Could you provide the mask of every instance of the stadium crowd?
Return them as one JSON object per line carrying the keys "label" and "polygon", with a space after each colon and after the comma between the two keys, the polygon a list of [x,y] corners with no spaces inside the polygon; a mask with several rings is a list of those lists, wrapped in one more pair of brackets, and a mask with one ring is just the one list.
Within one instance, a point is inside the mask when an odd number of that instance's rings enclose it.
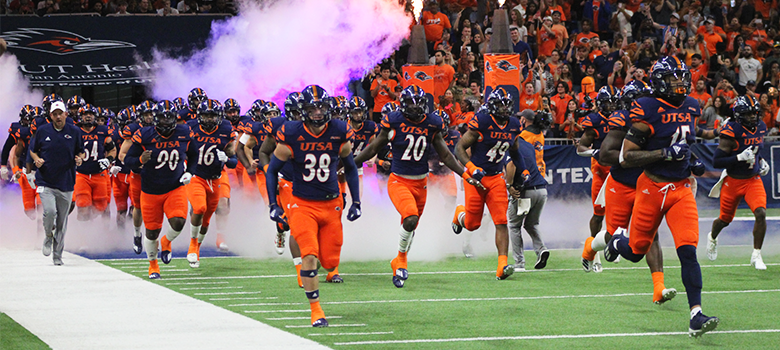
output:
{"label": "stadium crowd", "polygon": [[151,1],[147,0],[64,0],[5,0],[0,3],[0,14],[34,15],[43,16],[57,14],[97,14],[101,16],[148,15],[166,16],[184,14],[224,14],[233,15],[237,13],[232,0],[183,0],[179,1],[161,0]]}

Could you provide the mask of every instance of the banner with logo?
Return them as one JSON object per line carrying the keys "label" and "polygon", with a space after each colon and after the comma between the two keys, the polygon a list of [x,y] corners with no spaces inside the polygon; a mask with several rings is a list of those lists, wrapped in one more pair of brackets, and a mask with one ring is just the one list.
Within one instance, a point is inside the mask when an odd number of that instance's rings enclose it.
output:
{"label": "banner with logo", "polygon": [[8,44],[8,52],[16,56],[20,63],[20,71],[29,79],[32,86],[52,86],[56,85],[79,86],[121,84],[146,84],[150,79],[154,65],[150,61],[152,49],[157,48],[173,56],[187,55],[191,50],[204,46],[210,32],[212,21],[224,18],[223,16],[171,16],[167,17],[145,16],[98,17],[81,16],[29,17],[4,16],[0,22],[0,35]]}
{"label": "banner with logo", "polygon": [[411,85],[416,85],[422,88],[426,93],[428,100],[428,105],[429,111],[433,111],[434,100],[433,96],[434,86],[434,65],[413,65],[407,64],[402,67],[401,86],[405,88]]}
{"label": "banner with logo", "polygon": [[518,112],[519,106],[520,79],[521,73],[519,68],[520,60],[520,55],[516,54],[487,54],[483,56],[485,62],[484,73],[485,91],[484,96],[487,98],[491,92],[499,87],[504,88],[512,97],[514,101],[514,112]]}
{"label": "banner with logo", "polygon": [[[545,146],[544,154],[547,170],[545,177],[548,182],[548,197],[567,200],[578,199],[589,200],[591,195],[592,173],[590,169],[590,158],[582,157],[577,155],[575,146],[569,145],[565,146]],[[691,147],[693,153],[705,164],[706,170],[704,175],[696,178],[697,182],[697,204],[700,209],[719,209],[719,199],[706,197],[719,178],[723,169],[717,169],[712,166],[712,162],[717,144],[712,142],[706,144],[696,144]],[[767,143],[760,154],[770,165],[770,173],[762,178],[767,195],[767,207],[780,208],[780,143]],[[744,201],[740,204],[740,208],[748,208]]]}

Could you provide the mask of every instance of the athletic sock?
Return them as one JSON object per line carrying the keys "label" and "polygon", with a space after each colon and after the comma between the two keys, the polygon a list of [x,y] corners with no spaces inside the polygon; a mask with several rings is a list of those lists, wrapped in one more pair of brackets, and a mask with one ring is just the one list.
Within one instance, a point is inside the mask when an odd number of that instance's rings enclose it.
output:
{"label": "athletic sock", "polygon": [[148,260],[152,261],[157,259],[158,249],[158,240],[151,240],[145,237],[143,239],[145,250],[147,254]]}
{"label": "athletic sock", "polygon": [[197,238],[200,233],[201,229],[201,225],[197,225],[191,224],[191,237],[193,238]]}
{"label": "athletic sock", "polygon": [[207,235],[203,234],[198,233],[197,237],[197,241],[199,245],[202,243],[205,238],[205,236]]}
{"label": "athletic sock", "polygon": [[142,227],[138,227],[134,226],[134,237],[141,237],[142,233],[141,232]]}
{"label": "athletic sock", "polygon": [[312,302],[310,303],[311,313],[311,322],[313,323],[317,320],[325,317],[324,311],[322,309],[319,301],[315,301],[317,302]]}
{"label": "athletic sock", "polygon": [[177,238],[180,235],[181,231],[176,231],[171,228],[168,231],[166,234],[166,238],[171,242]]}
{"label": "athletic sock", "polygon": [[596,236],[593,239],[591,243],[591,249],[596,252],[601,251],[603,251],[607,246],[607,240],[605,240],[607,232],[606,230],[601,230],[603,231],[598,232]]}
{"label": "athletic sock", "polygon": [[583,249],[582,256],[582,258],[587,260],[589,261],[593,261],[595,257],[597,252],[591,248],[594,238],[592,237],[588,237],[585,242]]}
{"label": "athletic sock", "polygon": [[654,290],[653,297],[653,301],[655,302],[660,300],[662,296],[662,293],[665,288],[664,281],[664,272],[652,272],[651,274]]}
{"label": "athletic sock", "polygon": [[507,255],[500,255],[499,254],[498,259],[497,276],[499,277],[503,275],[503,271],[504,267],[508,265],[508,259]]}
{"label": "athletic sock", "polygon": [[681,275],[683,283],[686,289],[686,293],[690,307],[701,304],[702,276],[700,266],[697,260],[695,247],[691,245],[684,245],[677,248],[677,252],[681,265]]}
{"label": "athletic sock", "polygon": [[399,243],[399,252],[403,253],[407,253],[410,248],[412,239],[413,239],[413,232],[415,231],[406,231],[402,225],[401,229]]}
{"label": "athletic sock", "polygon": [[690,311],[690,315],[691,319],[697,315],[698,313],[702,312],[702,310],[700,306],[699,306],[692,308]]}

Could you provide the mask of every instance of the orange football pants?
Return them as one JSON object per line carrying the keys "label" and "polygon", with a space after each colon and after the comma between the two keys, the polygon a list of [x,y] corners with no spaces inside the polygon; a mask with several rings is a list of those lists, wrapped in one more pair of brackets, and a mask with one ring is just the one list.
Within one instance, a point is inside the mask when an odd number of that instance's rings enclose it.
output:
{"label": "orange football pants", "polygon": [[267,191],[266,182],[266,174],[262,171],[257,170],[255,174],[257,181],[257,185],[260,193],[266,204],[269,204],[269,200]]}
{"label": "orange football pants", "polygon": [[[610,170],[610,167],[601,165],[594,159],[596,158],[591,158],[592,185],[591,188],[591,203],[595,202],[598,195]],[[600,205],[593,204],[594,211],[594,215],[601,216],[605,216],[605,208]]]}
{"label": "orange football pants", "polygon": [[465,209],[464,228],[470,231],[474,231],[480,227],[483,213],[486,204],[495,225],[507,225],[508,197],[506,183],[502,174],[496,175],[486,176],[480,181],[486,189],[484,190],[468,184],[464,185],[465,199]]}
{"label": "orange football pants", "polygon": [[113,180],[113,194],[115,201],[116,207],[118,212],[122,212],[128,210],[129,189],[132,175],[130,174],[118,173]]}
{"label": "orange football pants", "polygon": [[139,173],[131,172],[130,176],[129,187],[129,194],[132,206],[136,208],[141,208],[141,194],[142,190],[141,179],[141,174]]}
{"label": "orange football pants", "polygon": [[431,186],[439,189],[444,195],[452,197],[457,197],[457,191],[456,178],[450,173],[439,175],[431,174],[429,175]]}
{"label": "orange football pants", "polygon": [[291,234],[299,245],[302,257],[312,255],[318,258],[323,268],[329,269],[336,268],[339,264],[341,247],[343,242],[343,235],[341,217],[342,209],[342,199],[338,198],[322,201],[314,201],[292,196],[290,202],[289,219],[291,230]]}
{"label": "orange football pants", "polygon": [[168,218],[178,217],[187,219],[188,204],[185,188],[181,186],[167,193],[158,195],[150,194],[142,192],[140,200],[141,208],[146,230],[161,230],[163,222],[163,214]]}
{"label": "orange football pants", "polygon": [[209,226],[210,219],[216,210],[219,203],[221,179],[208,180],[197,176],[193,176],[190,183],[185,186],[187,197],[192,207],[192,214],[203,215],[203,227]]}
{"label": "orange football pants", "polygon": [[720,214],[719,219],[724,222],[729,223],[733,220],[740,202],[743,198],[753,212],[758,208],[766,208],[766,194],[761,177],[757,175],[748,179],[737,179],[727,176],[724,180],[723,186],[721,187],[720,202]]}
{"label": "orange football pants", "polygon": [[100,173],[89,175],[78,173],[76,175],[74,190],[74,194],[76,206],[80,208],[94,206],[97,211],[102,212],[107,208],[109,201],[109,196],[107,192],[108,184],[108,173],[104,171]]}
{"label": "orange football pants", "polygon": [[672,234],[676,248],[685,245],[697,246],[699,239],[699,232],[698,213],[695,200],[690,186],[690,182],[687,178],[679,181],[667,183],[656,183],[643,173],[638,179],[636,190],[636,194],[630,227],[629,244],[634,254],[646,254],[650,247],[662,219],[666,217],[667,224]]}
{"label": "orange football pants", "polygon": [[277,204],[286,211],[290,210],[289,204],[292,199],[292,182],[282,178],[279,178],[278,183],[277,200]]}
{"label": "orange football pants", "polygon": [[32,189],[23,170],[17,167],[14,167],[14,174],[17,170],[22,172],[21,176],[18,180],[20,187],[22,191],[22,195],[24,210],[28,211],[36,209],[36,205],[41,205],[40,195],[36,193],[36,189]]}
{"label": "orange football pants", "polygon": [[620,227],[628,229],[634,204],[636,189],[619,182],[610,176],[606,181],[605,204],[606,202],[605,212],[606,230],[611,234],[615,232]]}
{"label": "orange football pants", "polygon": [[392,172],[388,179],[388,193],[392,203],[401,216],[401,220],[411,216],[421,216],[423,212],[427,198],[427,177],[422,179],[409,179],[399,176]]}
{"label": "orange football pants", "polygon": [[223,168],[220,179],[220,188],[219,195],[220,193],[220,198],[231,198],[231,188],[227,168]]}

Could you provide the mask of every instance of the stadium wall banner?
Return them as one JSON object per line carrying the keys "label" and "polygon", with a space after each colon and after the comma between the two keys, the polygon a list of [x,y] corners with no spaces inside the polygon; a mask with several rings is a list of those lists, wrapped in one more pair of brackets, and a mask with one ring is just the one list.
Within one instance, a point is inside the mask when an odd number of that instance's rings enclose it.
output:
{"label": "stadium wall banner", "polygon": [[[592,175],[590,168],[590,159],[576,155],[576,147],[571,145],[557,145],[555,146],[545,146],[544,155],[547,171],[544,175],[548,183],[548,197],[567,200],[590,200],[591,191]],[[715,209],[719,208],[719,199],[706,196],[719,178],[723,169],[717,169],[712,166],[712,160],[717,147],[717,143],[707,143],[705,144],[696,144],[691,147],[694,154],[705,164],[706,170],[705,174],[697,178],[697,203],[700,208]],[[770,173],[762,178],[767,195],[767,207],[780,208],[780,142],[766,143],[760,154],[770,165]],[[748,208],[744,202],[740,204],[740,208]]]}
{"label": "stadium wall banner", "polygon": [[487,99],[491,92],[500,87],[505,89],[512,97],[514,101],[514,112],[518,112],[519,105],[520,85],[520,54],[486,54],[484,57],[484,74],[485,90],[484,95]]}
{"label": "stadium wall banner", "polygon": [[125,84],[137,85],[149,82],[155,65],[150,61],[152,49],[157,48],[173,56],[187,55],[191,50],[203,47],[209,35],[212,21],[224,18],[224,16],[172,16],[168,17],[146,16],[99,17],[81,16],[60,16],[52,17],[4,16],[0,24],[0,35],[8,44],[8,52],[16,56],[20,63],[19,69],[30,81],[31,85],[36,87],[60,85],[69,86],[79,86]]}
{"label": "stadium wall banner", "polygon": [[416,85],[423,89],[426,93],[429,111],[433,111],[434,101],[433,93],[434,89],[434,72],[435,66],[431,65],[419,65],[407,64],[402,67],[401,86],[405,88],[411,85]]}

